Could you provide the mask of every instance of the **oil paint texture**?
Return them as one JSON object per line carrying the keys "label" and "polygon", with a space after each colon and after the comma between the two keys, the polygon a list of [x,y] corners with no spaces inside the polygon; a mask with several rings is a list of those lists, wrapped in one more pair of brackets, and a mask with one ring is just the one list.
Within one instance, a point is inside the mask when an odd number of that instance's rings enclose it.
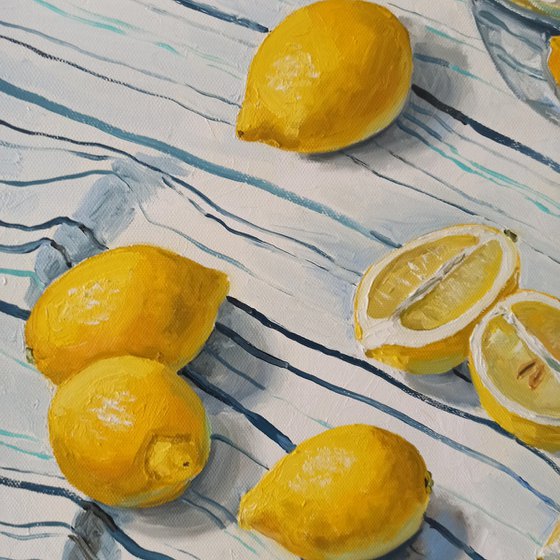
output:
{"label": "oil paint texture", "polygon": [[[387,108],[387,121],[363,120],[364,129],[327,154],[304,155],[236,137],[254,56],[275,38],[273,29],[307,2],[300,0],[97,0],[3,0],[0,25],[0,558],[49,560],[290,559],[298,556],[260,532],[243,530],[237,523],[241,499],[298,454],[297,449],[344,426],[367,425],[396,434],[413,446],[433,480],[428,503],[419,499],[401,545],[388,560],[533,560],[551,535],[560,515],[560,460],[552,427],[558,427],[557,393],[550,389],[535,407],[534,396],[558,380],[557,328],[560,263],[560,165],[557,91],[548,68],[551,36],[560,35],[557,16],[496,0],[382,1],[405,28],[412,58],[411,89]],[[88,406],[122,417],[122,452],[154,418],[147,406],[141,423],[127,425],[125,398],[111,385],[86,384],[62,403],[59,390],[72,390],[73,377],[57,386],[37,369],[41,357],[25,330],[46,329],[28,318],[64,282],[64,302],[98,274],[97,264],[130,246],[152,247],[175,256],[121,277],[138,285],[124,290],[117,319],[103,337],[87,339],[79,369],[88,371],[87,353],[96,350],[96,366],[131,353],[143,366],[118,365],[133,391],[146,391],[141,402],[163,404],[152,395],[182,395],[170,409],[170,418],[180,418],[200,402],[204,409],[189,424],[169,422],[160,439],[146,439],[143,458],[158,482],[151,488],[129,471],[127,497],[107,505],[106,496],[89,496],[63,464],[47,420],[52,403],[64,404],[73,425],[85,430]],[[421,356],[405,364],[390,347],[380,352],[374,323],[389,322],[366,313],[371,284],[389,286],[392,275],[369,267],[398,258],[423,236],[436,243],[444,230],[466,224],[466,229],[434,265],[430,278],[447,277],[472,259],[488,264],[495,294],[525,290],[496,306],[491,296],[484,321],[473,305],[473,337],[459,337],[455,356],[442,356],[436,369]],[[180,321],[171,317],[196,290],[183,290],[190,273],[175,258],[211,275],[214,297],[196,298],[210,306],[202,334],[186,328],[187,301]],[[408,308],[409,328],[420,315],[414,305],[438,283],[420,282]],[[365,512],[368,504],[333,498],[333,510]],[[151,508],[119,507],[161,497],[166,491],[177,500]],[[329,129],[319,110],[312,136],[325,139]],[[159,371],[158,381],[145,387],[139,378],[142,368]],[[121,254],[93,286],[101,283],[133,254]],[[337,17],[339,39],[352,38],[351,22]],[[347,85],[354,92],[366,73],[354,67]],[[412,375],[406,367],[444,371],[439,375]],[[364,308],[368,319],[360,340],[356,319]],[[55,369],[78,367],[75,358],[65,355]],[[415,342],[448,350],[443,338]],[[85,447],[93,471],[102,454]],[[506,367],[509,382],[498,387],[497,373]],[[394,533],[374,542],[398,543]],[[40,345],[57,339],[37,333]],[[471,277],[473,290],[483,275]],[[85,340],[83,320],[77,338]],[[505,357],[495,349],[513,348]],[[53,303],[48,314],[65,305]]]}

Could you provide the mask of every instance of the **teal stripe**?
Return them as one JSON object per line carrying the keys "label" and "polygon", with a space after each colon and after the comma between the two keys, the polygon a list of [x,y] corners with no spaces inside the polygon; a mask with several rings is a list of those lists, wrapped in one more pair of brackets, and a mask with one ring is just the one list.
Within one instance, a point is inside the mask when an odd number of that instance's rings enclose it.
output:
{"label": "teal stripe", "polygon": [[39,287],[44,289],[45,285],[39,278],[37,274],[33,271],[22,270],[6,268],[0,268],[0,274],[3,274],[16,277],[29,278]]}
{"label": "teal stripe", "polygon": [[38,4],[44,7],[57,14],[93,27],[113,32],[122,35],[126,34],[123,30],[113,25],[98,22],[85,18],[71,14],[61,9],[54,5],[49,3],[44,0],[33,0]]}
{"label": "teal stripe", "polygon": [[42,460],[51,460],[53,457],[50,455],[42,453],[30,451],[4,442],[0,442],[0,446],[12,449],[25,454],[30,455]]}
{"label": "teal stripe", "polygon": [[9,430],[0,429],[0,435],[2,436],[31,441],[37,442],[38,441],[35,437],[25,434],[8,431]]}

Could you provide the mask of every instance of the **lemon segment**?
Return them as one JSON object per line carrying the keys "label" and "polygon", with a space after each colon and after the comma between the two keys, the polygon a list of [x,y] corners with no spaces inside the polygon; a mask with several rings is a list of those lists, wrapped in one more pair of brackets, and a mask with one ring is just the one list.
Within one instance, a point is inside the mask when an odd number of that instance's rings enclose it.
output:
{"label": "lemon segment", "polygon": [[205,267],[170,251],[147,245],[137,245],[110,250],[83,261],[56,280],[45,290],[33,308],[25,329],[26,344],[36,367],[57,384],[86,367],[95,360],[121,355],[134,355],[161,361],[177,371],[199,352],[213,329],[218,309],[227,294],[229,284],[225,274]]}
{"label": "lemon segment", "polygon": [[178,497],[194,477],[200,473],[207,461],[210,448],[210,430],[203,404],[187,383],[161,363],[131,356],[124,356],[98,361],[61,384],[57,389],[49,410],[48,420],[51,445],[60,469],[71,484],[92,498],[108,505],[126,507],[147,507],[161,504]]}
{"label": "lemon segment", "polygon": [[483,405],[490,415],[503,427],[527,443],[552,450],[560,449],[560,361],[558,357],[558,336],[560,324],[560,301],[550,295],[528,291],[521,291],[499,302],[475,329],[470,340],[470,367],[473,380]]}
{"label": "lemon segment", "polygon": [[468,354],[468,339],[478,319],[497,299],[514,291],[517,286],[519,267],[519,256],[513,241],[500,231],[490,227],[474,224],[456,226],[430,233],[406,244],[369,268],[364,275],[356,291],[354,316],[356,334],[367,356],[411,373],[443,373],[464,361]]}
{"label": "lemon segment", "polygon": [[409,91],[412,72],[412,54],[407,30],[389,10],[379,5],[359,0],[323,0],[296,10],[266,37],[255,56],[249,70],[245,96],[237,121],[237,135],[242,140],[263,142],[282,149],[306,153],[333,151],[365,139],[388,126],[401,111]]}
{"label": "lemon segment", "polygon": [[386,554],[413,536],[420,528],[429,500],[432,483],[424,461],[416,448],[398,435],[372,426],[362,425],[350,425],[328,430],[305,441],[273,467],[252,490],[242,498],[239,511],[239,523],[242,528],[255,530],[275,540],[291,552],[307,560],[370,560]]}

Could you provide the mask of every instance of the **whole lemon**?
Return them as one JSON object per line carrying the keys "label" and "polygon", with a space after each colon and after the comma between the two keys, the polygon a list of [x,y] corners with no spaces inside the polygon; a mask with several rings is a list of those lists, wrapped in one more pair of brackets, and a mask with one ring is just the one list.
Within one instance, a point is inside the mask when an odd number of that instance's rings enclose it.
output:
{"label": "whole lemon", "polygon": [[229,284],[225,274],[205,267],[170,251],[147,245],[136,245],[110,250],[83,261],[51,284],[40,297],[33,309],[26,325],[25,333],[28,350],[36,367],[54,382],[59,383],[99,359],[122,355],[133,355],[157,360],[177,370],[193,358],[200,350],[212,331],[219,307],[227,293]]}
{"label": "whole lemon", "polygon": [[387,127],[398,115],[405,103],[410,87],[413,63],[408,32],[395,16],[385,7],[360,0],[324,0],[294,11],[267,36],[252,61],[248,76],[245,98],[237,120],[237,134],[242,140],[263,142],[287,150],[307,153],[333,151],[363,140]]}
{"label": "whole lemon", "polygon": [[239,513],[239,525],[245,529],[253,529],[275,540],[294,554],[307,560],[370,560],[386,554],[413,536],[421,526],[431,491],[431,477],[420,454],[414,446],[396,434],[368,425],[350,425],[332,429],[305,441],[273,467],[254,488],[242,498]]}
{"label": "whole lemon", "polygon": [[50,406],[48,418],[51,445],[60,469],[72,485],[92,498],[108,505],[126,507],[143,507],[159,505],[178,497],[194,477],[201,472],[207,461],[210,449],[209,428],[203,404],[187,383],[163,364],[151,360],[129,356],[124,356],[97,361],[59,386]]}

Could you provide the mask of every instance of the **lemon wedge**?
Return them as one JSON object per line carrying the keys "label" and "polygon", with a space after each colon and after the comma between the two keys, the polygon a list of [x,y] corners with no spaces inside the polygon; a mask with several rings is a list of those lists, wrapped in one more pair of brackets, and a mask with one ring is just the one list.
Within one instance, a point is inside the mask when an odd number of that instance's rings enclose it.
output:
{"label": "lemon wedge", "polygon": [[268,35],[257,52],[249,69],[245,96],[237,121],[237,136],[244,141],[258,141],[286,150],[308,153],[333,151],[363,140],[385,128],[396,118],[404,106],[410,87],[413,63],[408,31],[387,8],[360,0],[323,0],[296,10]]}
{"label": "lemon wedge", "polygon": [[512,239],[497,229],[477,224],[456,226],[433,232],[408,243],[371,266],[360,281],[355,298],[355,332],[367,356],[408,372],[421,374],[445,372],[465,360],[468,354],[468,340],[474,326],[482,314],[492,306],[496,300],[514,291],[517,287],[520,256]]}
{"label": "lemon wedge", "polygon": [[373,426],[357,424],[330,429],[301,443],[295,450],[280,461],[242,498],[238,517],[241,528],[255,530],[276,541],[294,554],[307,560],[372,560],[388,553],[412,537],[420,529],[431,494],[432,480],[420,453],[413,445],[398,435]]}
{"label": "lemon wedge", "polygon": [[537,556],[537,560],[560,560],[560,520],[554,528],[547,541],[543,547],[539,551]]}
{"label": "lemon wedge", "polygon": [[560,300],[540,292],[520,291],[499,302],[483,319],[473,332],[470,344],[470,367],[473,381],[485,409],[501,426],[529,444],[552,450],[560,450]]}

